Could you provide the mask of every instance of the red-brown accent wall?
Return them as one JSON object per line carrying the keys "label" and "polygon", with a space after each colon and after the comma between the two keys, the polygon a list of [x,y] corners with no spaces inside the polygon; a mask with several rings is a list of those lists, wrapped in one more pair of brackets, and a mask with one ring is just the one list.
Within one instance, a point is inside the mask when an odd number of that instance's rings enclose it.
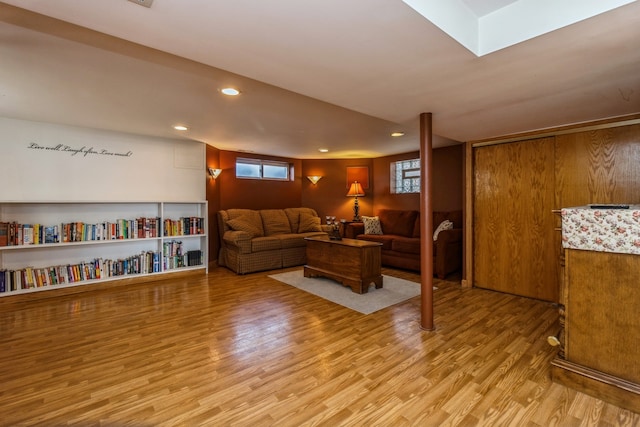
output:
{"label": "red-brown accent wall", "polygon": [[[300,206],[314,208],[323,219],[328,216],[349,220],[353,219],[354,198],[346,196],[347,167],[368,167],[369,186],[364,197],[359,197],[359,215],[373,215],[380,209],[419,209],[420,194],[389,194],[390,164],[394,161],[419,158],[419,151],[371,159],[294,159],[220,150],[207,146],[207,166],[222,169],[221,175],[215,180],[209,179],[207,186],[207,198],[209,205],[210,243],[209,241],[210,261],[216,260],[219,247],[216,211],[233,208],[262,209],[274,209]],[[463,150],[462,145],[435,149],[433,153],[433,210],[451,210],[462,209],[462,172]],[[264,180],[239,179],[235,177],[235,163],[237,157],[284,161],[292,164],[294,168],[294,180],[287,182]],[[305,177],[319,174],[322,178],[315,186]]]}
{"label": "red-brown accent wall", "polygon": [[[208,172],[205,174],[207,179],[206,192],[206,198],[208,202],[208,230],[209,240],[208,244],[209,258],[209,263],[216,261],[219,248],[219,237],[216,214],[220,209],[220,186],[221,188],[220,177],[217,179],[210,178]],[[207,144],[206,146],[206,167],[216,168],[220,168],[220,150]]]}
{"label": "red-brown accent wall", "polygon": [[[220,167],[223,171],[217,180],[220,185],[220,209],[224,210],[234,208],[257,209],[277,209],[300,206],[302,160],[228,151],[220,151]],[[292,181],[257,180],[251,179],[240,179],[235,177],[235,165],[237,157],[288,162],[293,165],[295,177]]]}
{"label": "red-brown accent wall", "polygon": [[464,144],[434,149],[432,161],[432,183],[433,211],[445,211],[462,210],[464,191],[463,187],[464,177]]}
{"label": "red-brown accent wall", "polygon": [[[302,186],[301,205],[313,208],[323,219],[327,216],[336,216],[336,218],[349,220],[353,219],[354,197],[346,197],[347,191],[347,167],[368,167],[370,177],[373,163],[371,159],[304,159],[302,165]],[[373,215],[373,201],[375,190],[370,180],[369,189],[365,190],[365,196],[359,198],[359,215]],[[320,175],[324,177],[315,185],[312,184],[306,177],[311,175]]]}
{"label": "red-brown accent wall", "polygon": [[[442,211],[461,210],[463,197],[463,144],[433,149],[432,174],[432,205],[434,211]],[[405,209],[420,210],[420,194],[390,194],[390,164],[397,161],[419,158],[420,153],[417,151],[398,155],[377,158],[373,160],[375,195],[374,210],[387,209]]]}
{"label": "red-brown accent wall", "polygon": [[382,157],[374,159],[374,171],[373,176],[374,188],[376,189],[374,207],[375,213],[382,209],[413,210],[419,210],[420,204],[420,194],[390,194],[390,164],[397,161],[419,158],[419,152],[416,151],[411,153]]}

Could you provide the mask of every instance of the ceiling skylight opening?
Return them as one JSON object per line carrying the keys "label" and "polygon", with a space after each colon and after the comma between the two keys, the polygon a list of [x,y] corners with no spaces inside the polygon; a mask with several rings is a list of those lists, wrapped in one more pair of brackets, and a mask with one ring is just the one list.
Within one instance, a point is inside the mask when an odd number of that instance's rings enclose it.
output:
{"label": "ceiling skylight opening", "polygon": [[509,47],[570,25],[633,2],[637,0],[580,0],[579,5],[577,1],[538,0],[451,0],[444,2],[437,2],[433,0],[401,0],[478,57]]}
{"label": "ceiling skylight opening", "polygon": [[226,95],[231,96],[236,96],[240,94],[240,92],[239,90],[232,87],[228,87],[221,89],[221,92]]}

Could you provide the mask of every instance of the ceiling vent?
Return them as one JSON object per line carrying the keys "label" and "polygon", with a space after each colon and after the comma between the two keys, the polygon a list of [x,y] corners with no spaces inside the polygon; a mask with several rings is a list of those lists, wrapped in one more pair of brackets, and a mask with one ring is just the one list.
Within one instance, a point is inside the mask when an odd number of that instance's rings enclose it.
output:
{"label": "ceiling vent", "polygon": [[150,8],[153,2],[153,0],[128,0],[131,2],[145,7]]}

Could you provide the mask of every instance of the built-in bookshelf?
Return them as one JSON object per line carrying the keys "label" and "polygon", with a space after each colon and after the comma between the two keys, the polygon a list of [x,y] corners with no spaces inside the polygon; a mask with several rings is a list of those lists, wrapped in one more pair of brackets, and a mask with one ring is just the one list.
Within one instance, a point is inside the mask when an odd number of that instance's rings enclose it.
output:
{"label": "built-in bookshelf", "polygon": [[108,281],[199,269],[208,272],[208,230],[206,201],[186,202],[44,202],[0,201],[0,297],[104,282]]}

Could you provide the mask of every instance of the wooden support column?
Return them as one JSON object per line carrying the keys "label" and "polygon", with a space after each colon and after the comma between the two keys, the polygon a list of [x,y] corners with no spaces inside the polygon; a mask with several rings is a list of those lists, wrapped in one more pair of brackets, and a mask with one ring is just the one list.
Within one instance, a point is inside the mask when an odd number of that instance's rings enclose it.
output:
{"label": "wooden support column", "polygon": [[432,215],[432,190],[431,186],[432,182],[432,115],[431,113],[422,113],[420,116],[420,145],[421,179],[420,207],[421,251],[421,329],[430,331],[434,330],[433,297],[433,249],[432,238],[433,232]]}

